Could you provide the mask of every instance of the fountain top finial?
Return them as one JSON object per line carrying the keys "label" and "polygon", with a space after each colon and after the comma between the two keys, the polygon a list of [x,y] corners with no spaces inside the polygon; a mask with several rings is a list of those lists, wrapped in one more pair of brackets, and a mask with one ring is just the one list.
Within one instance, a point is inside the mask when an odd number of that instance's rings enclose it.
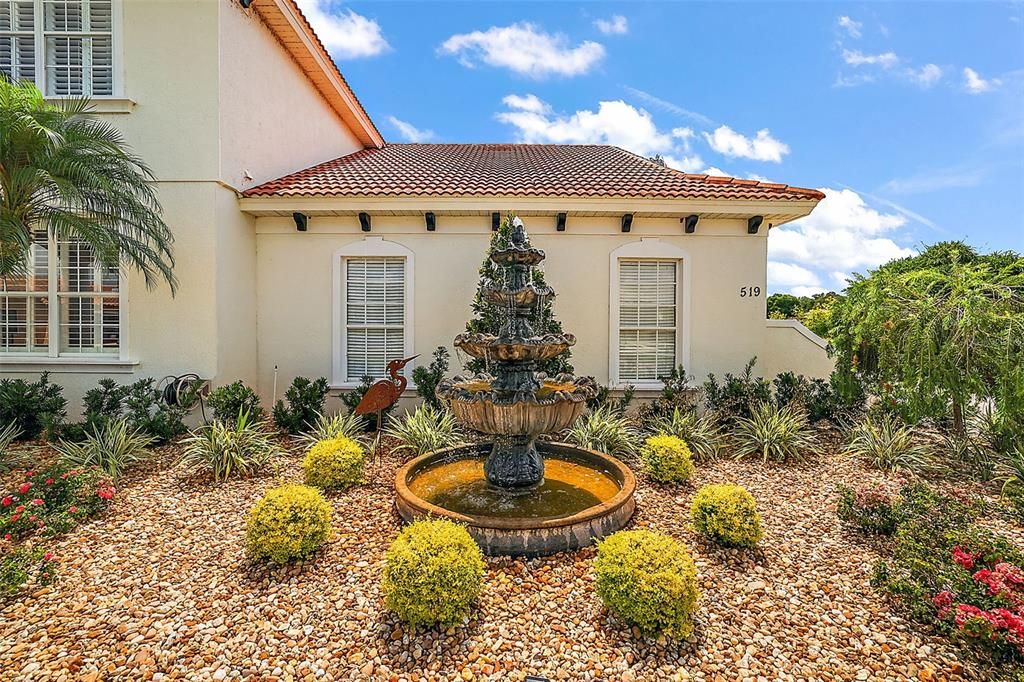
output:
{"label": "fountain top finial", "polygon": [[511,242],[516,246],[524,246],[526,239],[525,225],[519,217],[513,217],[511,224],[512,228],[511,237]]}

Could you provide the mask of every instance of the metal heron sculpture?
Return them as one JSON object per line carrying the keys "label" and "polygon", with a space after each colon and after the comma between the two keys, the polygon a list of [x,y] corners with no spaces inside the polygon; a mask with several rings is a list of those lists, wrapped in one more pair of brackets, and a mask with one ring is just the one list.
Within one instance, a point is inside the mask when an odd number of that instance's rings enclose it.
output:
{"label": "metal heron sculpture", "polygon": [[376,382],[369,387],[354,411],[355,415],[377,414],[376,431],[380,431],[382,412],[395,404],[407,387],[408,381],[406,377],[398,373],[408,363],[418,357],[418,355],[403,359],[397,359],[390,361],[387,365],[387,372],[390,378],[382,379]]}

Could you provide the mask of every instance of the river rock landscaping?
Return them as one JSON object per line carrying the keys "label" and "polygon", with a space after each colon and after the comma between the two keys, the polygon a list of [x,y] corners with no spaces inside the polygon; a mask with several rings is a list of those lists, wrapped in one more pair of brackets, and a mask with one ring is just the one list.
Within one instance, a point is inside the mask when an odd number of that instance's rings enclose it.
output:
{"label": "river rock landscaping", "polygon": [[[883,551],[879,542],[854,531],[836,517],[837,486],[893,479],[839,455],[824,455],[799,467],[724,460],[699,463],[689,483],[669,487],[638,474],[636,514],[629,528],[658,530],[684,542],[693,553],[701,593],[693,636],[684,641],[644,635],[613,619],[594,593],[593,548],[540,559],[487,558],[483,590],[467,621],[457,627],[412,630],[383,608],[380,586],[385,552],[401,528],[394,506],[394,472],[409,456],[391,453],[388,440],[366,467],[366,483],[328,496],[333,508],[333,539],[306,561],[277,568],[251,562],[244,549],[247,512],[270,487],[302,478],[300,448],[282,440],[291,452],[264,475],[218,483],[186,477],[175,465],[180,447],[169,444],[120,480],[115,502],[103,516],[76,528],[49,545],[60,569],[55,583],[34,586],[4,604],[0,613],[0,678],[7,680],[276,680],[523,680],[527,674],[555,679],[662,680],[983,680],[994,674],[948,639],[904,618],[871,584],[873,567]],[[696,490],[706,483],[741,483],[757,499],[765,534],[755,550],[726,549],[705,543],[692,532],[689,509]],[[985,522],[1024,547],[1021,527],[994,514]]]}

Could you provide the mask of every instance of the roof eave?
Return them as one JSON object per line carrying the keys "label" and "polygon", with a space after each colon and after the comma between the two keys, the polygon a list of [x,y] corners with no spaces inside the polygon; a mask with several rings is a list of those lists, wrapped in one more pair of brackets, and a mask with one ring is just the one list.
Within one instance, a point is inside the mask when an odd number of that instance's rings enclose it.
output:
{"label": "roof eave", "polygon": [[294,0],[254,0],[252,6],[282,45],[292,56],[313,84],[365,147],[381,147],[385,144],[384,139],[331,58]]}
{"label": "roof eave", "polygon": [[257,216],[284,215],[300,212],[310,215],[338,215],[360,213],[416,214],[427,210],[441,214],[480,214],[512,208],[523,212],[556,213],[560,212],[615,215],[625,213],[644,215],[712,215],[737,218],[761,215],[769,222],[776,226],[808,215],[819,202],[818,198],[758,200],[734,199],[615,197],[481,195],[448,196],[430,195],[406,196],[364,195],[274,195],[270,196],[245,196],[238,199],[241,211]]}

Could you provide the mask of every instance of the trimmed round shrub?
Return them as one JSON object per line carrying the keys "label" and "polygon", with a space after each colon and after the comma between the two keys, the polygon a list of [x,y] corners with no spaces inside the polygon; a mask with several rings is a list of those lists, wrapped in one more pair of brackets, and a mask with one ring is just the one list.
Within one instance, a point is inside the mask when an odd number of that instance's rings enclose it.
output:
{"label": "trimmed round shrub", "polygon": [[691,451],[685,442],[676,436],[660,434],[646,439],[640,453],[641,460],[648,474],[657,481],[668,483],[674,483],[685,482],[693,475],[694,468]]}
{"label": "trimmed round shrub", "polygon": [[724,546],[746,548],[754,547],[763,535],[761,520],[756,508],[756,502],[752,495],[742,486],[729,484],[703,486],[699,489],[692,503],[692,517],[696,530],[699,534]]}
{"label": "trimmed round shrub", "polygon": [[330,537],[332,507],[318,489],[302,485],[286,484],[271,490],[250,511],[247,525],[246,546],[251,558],[281,564],[307,557],[323,544]]}
{"label": "trimmed round shrub", "polygon": [[646,633],[662,632],[669,636],[680,638],[689,637],[693,631],[692,615],[696,609],[699,594],[694,563],[685,545],[681,542],[663,534],[644,530],[616,532],[597,544],[597,556],[594,562],[597,593],[609,610],[628,624],[636,626]]}
{"label": "trimmed round shrub", "polygon": [[386,607],[413,626],[438,624],[447,626],[459,623],[468,612],[470,604],[476,599],[482,588],[484,568],[482,552],[464,527],[449,520],[419,520],[406,527],[386,552],[382,588]]}
{"label": "trimmed round shrub", "polygon": [[333,489],[346,488],[362,481],[365,462],[365,453],[362,446],[356,441],[346,437],[339,437],[319,441],[310,448],[303,461],[304,476],[306,484],[325,489]]}

